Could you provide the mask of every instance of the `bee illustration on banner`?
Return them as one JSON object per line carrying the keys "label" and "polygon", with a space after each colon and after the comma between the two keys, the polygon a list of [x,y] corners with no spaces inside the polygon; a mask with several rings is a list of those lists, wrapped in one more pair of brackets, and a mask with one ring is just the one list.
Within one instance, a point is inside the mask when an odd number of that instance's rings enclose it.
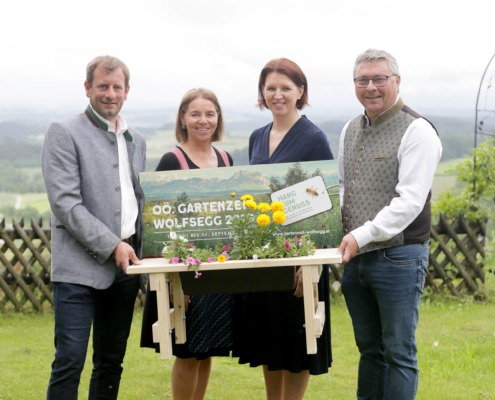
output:
{"label": "bee illustration on banner", "polygon": [[317,190],[313,187],[309,187],[307,188],[306,189],[306,193],[312,197],[313,198],[318,197],[319,195]]}

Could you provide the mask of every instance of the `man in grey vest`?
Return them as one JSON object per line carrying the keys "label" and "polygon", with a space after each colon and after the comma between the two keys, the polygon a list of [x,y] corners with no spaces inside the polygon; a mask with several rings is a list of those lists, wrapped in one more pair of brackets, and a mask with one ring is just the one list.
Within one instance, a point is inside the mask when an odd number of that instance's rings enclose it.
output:
{"label": "man in grey vest", "polygon": [[85,112],[59,123],[51,124],[46,134],[42,152],[42,171],[52,212],[51,227],[51,247],[52,251],[51,270],[55,316],[55,355],[46,399],[77,399],[80,377],[84,366],[91,329],[93,338],[93,364],[88,399],[117,399],[123,362],[139,285],[139,276],[124,274],[130,263],[139,264],[142,244],[142,224],[141,215],[144,204],[144,196],[138,181],[138,174],[144,170],[146,145],[140,133],[129,127],[119,113],[129,92],[129,72],[127,66],[116,57],[102,56],[94,59],[87,65],[85,89],[89,104]]}
{"label": "man in grey vest", "polygon": [[401,78],[395,57],[384,51],[369,49],[358,56],[354,66],[355,94],[364,107],[364,114],[353,119],[346,124],[341,135],[338,160],[343,229],[344,236],[339,248],[345,264],[342,281],[342,288],[353,325],[356,343],[360,353],[357,392],[357,399],[411,400],[415,398],[418,382],[417,350],[415,337],[418,320],[419,299],[423,288],[428,265],[429,251],[428,242],[431,222],[430,207],[431,187],[437,165],[441,157],[442,147],[435,129],[430,123],[406,106],[398,94]]}

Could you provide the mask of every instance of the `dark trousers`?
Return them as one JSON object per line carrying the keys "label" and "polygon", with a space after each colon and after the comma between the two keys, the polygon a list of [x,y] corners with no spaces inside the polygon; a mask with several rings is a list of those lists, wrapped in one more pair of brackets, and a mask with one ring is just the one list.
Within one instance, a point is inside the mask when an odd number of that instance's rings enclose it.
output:
{"label": "dark trousers", "polygon": [[70,400],[78,398],[78,388],[86,357],[89,339],[93,326],[93,365],[88,400],[117,399],[123,363],[128,337],[130,332],[136,296],[139,288],[139,277],[135,275],[128,276],[119,270],[113,283],[108,289],[98,290],[87,286],[53,281],[53,288],[55,315],[55,346],[56,350],[46,400]]}
{"label": "dark trousers", "polygon": [[342,289],[353,324],[356,343],[360,352],[357,395],[357,400],[411,400],[415,399],[419,378],[417,357],[416,332],[419,319],[419,308],[420,296],[423,291],[428,267],[429,251],[429,243],[398,246],[362,254],[355,257],[345,265],[342,281]]}

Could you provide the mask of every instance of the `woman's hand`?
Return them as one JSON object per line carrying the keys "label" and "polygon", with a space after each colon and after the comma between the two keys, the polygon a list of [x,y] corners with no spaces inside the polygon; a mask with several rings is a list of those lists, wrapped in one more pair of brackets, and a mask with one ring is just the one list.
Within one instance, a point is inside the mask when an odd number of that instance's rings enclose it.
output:
{"label": "woman's hand", "polygon": [[299,298],[303,297],[303,285],[302,268],[300,267],[294,267],[294,288],[295,286],[294,296],[298,297]]}
{"label": "woman's hand", "polygon": [[[173,299],[173,285],[171,281],[169,284],[169,294],[170,304],[174,304]],[[191,301],[189,295],[184,295],[184,308],[186,312]]]}

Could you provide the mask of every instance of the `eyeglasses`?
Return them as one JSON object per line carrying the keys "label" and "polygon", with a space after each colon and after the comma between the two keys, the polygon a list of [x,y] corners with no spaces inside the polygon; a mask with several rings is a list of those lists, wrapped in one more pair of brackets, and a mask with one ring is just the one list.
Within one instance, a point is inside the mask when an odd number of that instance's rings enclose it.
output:
{"label": "eyeglasses", "polygon": [[389,78],[398,75],[394,74],[392,75],[378,76],[371,78],[360,77],[358,78],[354,78],[354,82],[357,87],[364,88],[368,86],[369,85],[369,81],[372,81],[374,86],[379,87],[383,87],[387,85],[388,79]]}

